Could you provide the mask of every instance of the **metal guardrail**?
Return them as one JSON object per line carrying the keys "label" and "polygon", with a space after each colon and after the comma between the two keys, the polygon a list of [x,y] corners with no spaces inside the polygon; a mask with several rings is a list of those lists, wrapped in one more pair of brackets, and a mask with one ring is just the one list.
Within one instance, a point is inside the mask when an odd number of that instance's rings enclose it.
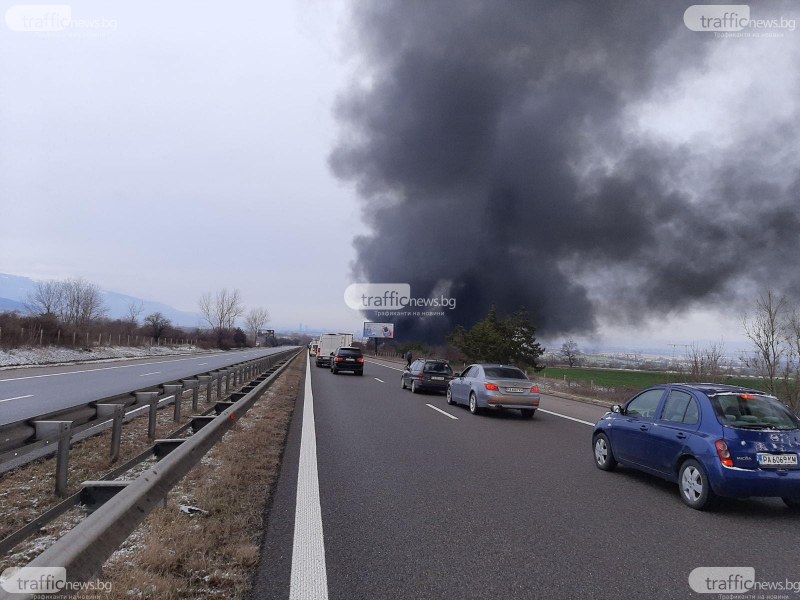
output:
{"label": "metal guardrail", "polygon": [[[98,573],[104,563],[140,524],[152,510],[161,504],[169,492],[200,460],[246,412],[292,361],[302,353],[302,349],[289,351],[283,355],[287,361],[271,375],[221,411],[218,416],[203,426],[189,438],[174,440],[176,447],[162,458],[157,464],[126,485],[114,495],[113,500],[104,504],[26,566],[30,567],[62,567],[66,569],[68,581],[76,583],[88,581]],[[13,598],[17,600],[35,597],[35,594],[16,594],[7,597],[0,592],[0,598]]]}

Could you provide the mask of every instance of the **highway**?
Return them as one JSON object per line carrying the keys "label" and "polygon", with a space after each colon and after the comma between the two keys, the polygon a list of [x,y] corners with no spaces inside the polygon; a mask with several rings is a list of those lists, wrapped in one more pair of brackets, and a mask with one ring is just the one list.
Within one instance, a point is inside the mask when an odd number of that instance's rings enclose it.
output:
{"label": "highway", "polygon": [[222,368],[230,365],[281,351],[284,347],[169,357],[158,357],[112,362],[3,370],[0,374],[0,426],[21,421],[33,417],[81,405],[96,400]]}
{"label": "highway", "polygon": [[726,501],[713,512],[694,512],[681,502],[675,485],[624,468],[608,474],[593,466],[590,424],[605,411],[600,407],[546,396],[532,422],[515,415],[472,416],[465,407],[448,406],[443,395],[413,394],[400,388],[397,365],[384,366],[368,360],[363,378],[308,367],[311,384],[300,396],[289,433],[282,470],[267,517],[266,536],[251,598],[330,598],[338,600],[389,598],[427,599],[546,598],[700,598],[688,587],[689,572],[700,566],[752,566],[761,581],[800,581],[796,549],[800,533],[800,520],[777,499]]}

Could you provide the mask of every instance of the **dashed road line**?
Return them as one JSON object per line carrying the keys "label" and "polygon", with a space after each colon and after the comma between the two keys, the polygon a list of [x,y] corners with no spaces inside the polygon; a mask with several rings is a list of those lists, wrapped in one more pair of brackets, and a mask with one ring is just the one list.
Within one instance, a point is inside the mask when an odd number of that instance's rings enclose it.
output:
{"label": "dashed road line", "polygon": [[425,405],[440,413],[454,420],[458,420],[458,417],[455,416],[430,404]]}
{"label": "dashed road line", "polygon": [[385,381],[376,377],[374,377],[375,380],[381,383],[385,383]]}
{"label": "dashed road line", "polygon": [[538,411],[548,414],[580,423],[591,426],[596,425],[594,423],[573,417],[539,408]]}
{"label": "dashed road line", "polygon": [[7,402],[9,401],[21,399],[33,397],[33,395],[22,395],[24,396],[20,396],[4,399],[0,399],[0,402]]}
{"label": "dashed road line", "polygon": [[142,374],[138,375],[141,377],[158,374],[162,373],[160,372],[151,372],[149,373]]}

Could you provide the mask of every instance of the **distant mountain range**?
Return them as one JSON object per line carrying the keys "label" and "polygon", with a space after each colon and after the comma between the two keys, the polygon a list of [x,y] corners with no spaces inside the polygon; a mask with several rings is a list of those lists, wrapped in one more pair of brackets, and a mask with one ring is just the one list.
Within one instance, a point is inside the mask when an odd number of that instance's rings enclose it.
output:
{"label": "distant mountain range", "polygon": [[[102,290],[103,300],[108,310],[107,316],[113,319],[127,317],[128,307],[132,302],[141,303],[143,309],[140,320],[147,315],[156,312],[160,312],[176,326],[191,327],[201,326],[202,322],[200,316],[194,313],[181,311],[163,303],[139,298],[110,291]],[[18,311],[22,313],[27,313],[25,303],[29,293],[33,292],[37,282],[30,278],[0,273],[0,311]]]}

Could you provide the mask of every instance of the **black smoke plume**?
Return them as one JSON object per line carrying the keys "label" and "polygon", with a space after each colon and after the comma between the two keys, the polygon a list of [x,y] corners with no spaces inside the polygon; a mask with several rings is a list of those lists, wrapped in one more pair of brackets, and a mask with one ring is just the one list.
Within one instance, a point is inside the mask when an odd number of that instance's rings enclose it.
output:
{"label": "black smoke plume", "polygon": [[[336,111],[344,132],[330,159],[336,175],[356,183],[371,234],[356,239],[356,282],[409,282],[415,297],[444,293],[457,299],[457,309],[445,317],[400,319],[398,331],[403,338],[439,339],[456,324],[469,326],[485,315],[491,302],[504,314],[525,306],[539,330],[548,334],[591,332],[601,317],[632,322],[701,305],[736,306],[768,284],[793,294],[800,291],[797,263],[800,235],[798,155],[780,151],[798,146],[797,111],[782,120],[771,119],[749,144],[712,155],[697,153],[691,144],[667,144],[639,134],[628,109],[642,99],[677,90],[684,71],[703,68],[716,44],[751,43],[747,40],[716,40],[712,34],[688,31],[682,17],[689,2],[611,1],[369,0],[355,4],[352,23],[361,66],[352,86],[340,96]],[[784,181],[775,181],[764,162],[784,155]],[[776,53],[800,42],[799,31],[775,42]],[[702,193],[690,186],[691,181],[703,181]],[[771,106],[749,107],[769,115]]]}

